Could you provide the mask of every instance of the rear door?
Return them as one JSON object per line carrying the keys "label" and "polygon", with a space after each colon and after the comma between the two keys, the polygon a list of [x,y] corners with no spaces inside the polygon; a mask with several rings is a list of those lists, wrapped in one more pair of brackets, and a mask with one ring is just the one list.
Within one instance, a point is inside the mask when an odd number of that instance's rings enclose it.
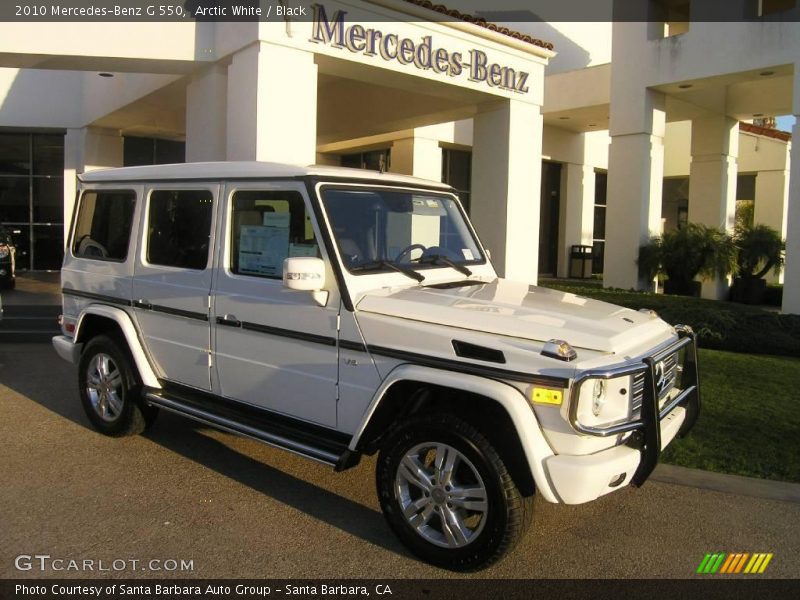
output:
{"label": "rear door", "polygon": [[337,337],[338,295],[332,275],[328,275],[326,289],[332,290],[326,307],[318,306],[310,292],[289,291],[282,283],[283,260],[290,256],[325,256],[319,242],[319,232],[313,222],[304,185],[299,182],[261,182],[229,185],[224,193],[228,203],[219,232],[220,239],[213,305],[214,346],[218,393],[226,397],[262,407],[304,420],[331,427],[336,426]]}
{"label": "rear door", "polygon": [[220,186],[216,183],[200,184],[173,183],[148,186],[145,191],[146,203],[140,231],[141,247],[136,260],[132,296],[135,316],[145,344],[163,378],[203,390],[210,390],[210,295],[214,238],[215,208]]}

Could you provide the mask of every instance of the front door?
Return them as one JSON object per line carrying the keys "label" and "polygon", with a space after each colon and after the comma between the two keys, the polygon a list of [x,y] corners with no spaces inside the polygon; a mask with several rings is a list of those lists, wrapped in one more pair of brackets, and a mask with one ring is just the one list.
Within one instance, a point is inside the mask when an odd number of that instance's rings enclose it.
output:
{"label": "front door", "polygon": [[[262,184],[230,184],[225,192],[229,204],[218,233],[221,243],[218,250],[213,300],[214,353],[217,379],[214,390],[226,397],[262,407],[304,420],[331,427],[336,427],[337,337],[338,294],[332,294],[327,307],[318,306],[310,293],[287,290],[282,283],[283,260],[290,256],[325,256],[318,243],[319,233],[313,224],[304,185],[296,182]],[[336,285],[329,280],[327,288]]]}
{"label": "front door", "polygon": [[542,161],[540,225],[539,238],[539,275],[556,276],[558,260],[559,234],[559,218],[561,175],[561,164]]}
{"label": "front door", "polygon": [[209,296],[211,287],[215,212],[215,200],[219,192],[219,184],[165,184],[151,187],[145,190],[147,200],[140,238],[143,242],[136,258],[132,295],[135,316],[145,344],[161,375],[166,379],[203,390],[210,390],[210,347]]}

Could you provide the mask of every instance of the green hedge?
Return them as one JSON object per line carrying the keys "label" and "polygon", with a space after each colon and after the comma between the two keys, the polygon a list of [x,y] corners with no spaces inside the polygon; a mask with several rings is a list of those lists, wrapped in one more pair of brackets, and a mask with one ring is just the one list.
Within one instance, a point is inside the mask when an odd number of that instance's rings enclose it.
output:
{"label": "green hedge", "polygon": [[680,323],[690,325],[697,333],[700,347],[752,354],[765,354],[789,356],[800,356],[800,315],[784,315],[754,307],[727,302],[603,288],[591,283],[563,285],[549,280],[544,286],[635,309],[646,308],[653,309],[666,321],[673,325]]}

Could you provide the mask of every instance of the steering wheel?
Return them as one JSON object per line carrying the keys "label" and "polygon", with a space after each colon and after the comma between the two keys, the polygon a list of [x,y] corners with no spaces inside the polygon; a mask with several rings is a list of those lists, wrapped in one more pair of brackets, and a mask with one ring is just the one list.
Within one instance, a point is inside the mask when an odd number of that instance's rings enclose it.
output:
{"label": "steering wheel", "polygon": [[420,258],[422,260],[429,256],[442,256],[449,259],[458,261],[459,260],[463,260],[463,257],[458,255],[459,254],[447,248],[439,246],[430,246],[425,250]]}
{"label": "steering wheel", "polygon": [[423,254],[427,249],[427,247],[419,243],[415,243],[408,246],[401,250],[395,258],[394,262],[398,263],[403,261],[400,260],[407,255],[412,251],[416,249],[419,249],[423,251]]}

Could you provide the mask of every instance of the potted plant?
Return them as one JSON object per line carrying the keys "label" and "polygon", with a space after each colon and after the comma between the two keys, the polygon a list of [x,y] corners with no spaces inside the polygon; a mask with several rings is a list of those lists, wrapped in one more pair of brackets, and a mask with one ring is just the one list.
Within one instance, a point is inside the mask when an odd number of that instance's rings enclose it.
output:
{"label": "potted plant", "polygon": [[658,275],[665,277],[664,293],[689,296],[699,296],[701,284],[696,278],[704,279],[716,276],[722,278],[733,272],[736,266],[736,247],[731,236],[723,230],[694,223],[689,223],[681,228],[665,233],[661,236],[652,238],[648,244],[640,248],[638,264],[641,276],[652,279]]}
{"label": "potted plant", "polygon": [[778,231],[766,225],[757,225],[737,227],[734,237],[738,250],[738,255],[734,283],[731,289],[731,299],[736,302],[748,304],[763,304],[766,291],[766,281],[762,278],[772,269],[776,275],[780,273],[784,260],[785,241],[781,237]]}

